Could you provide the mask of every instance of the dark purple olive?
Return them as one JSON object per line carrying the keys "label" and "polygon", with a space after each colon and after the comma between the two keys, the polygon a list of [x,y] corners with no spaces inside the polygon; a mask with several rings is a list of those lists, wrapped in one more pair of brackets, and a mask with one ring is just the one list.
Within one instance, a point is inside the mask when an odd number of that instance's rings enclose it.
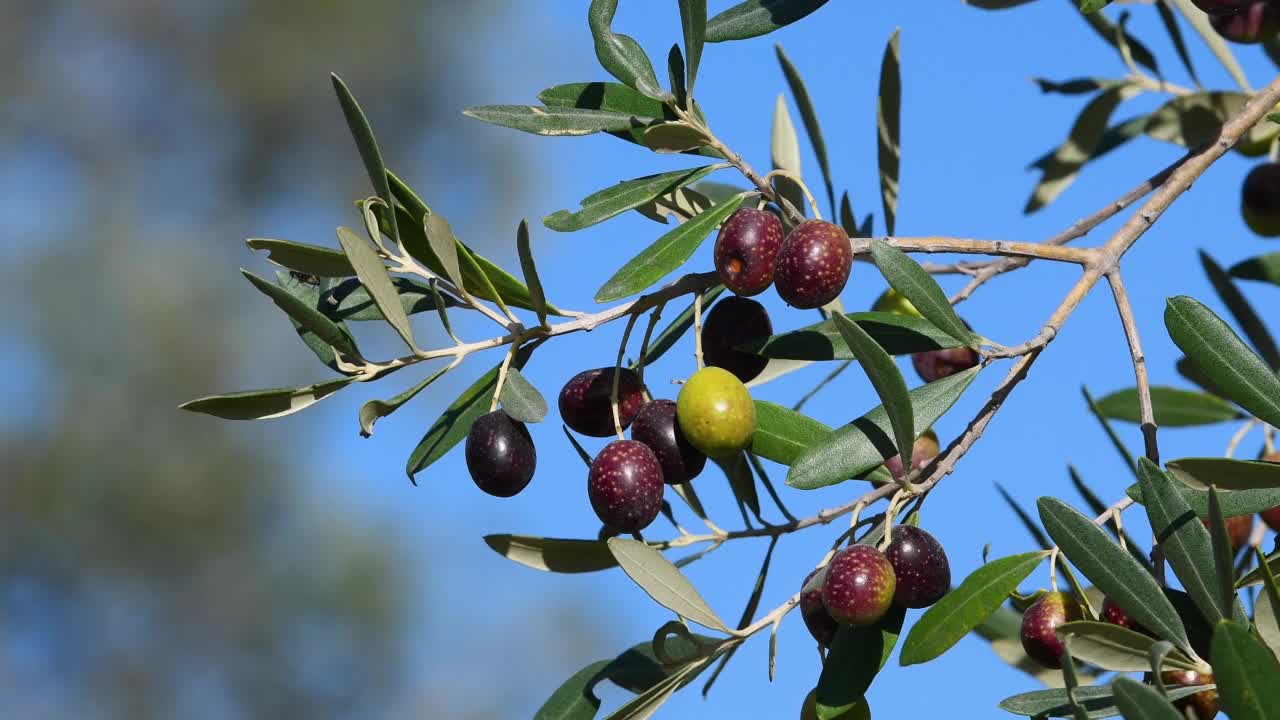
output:
{"label": "dark purple olive", "polygon": [[503,410],[497,410],[481,416],[475,420],[468,434],[465,445],[465,458],[470,475],[477,486],[486,493],[499,497],[510,497],[516,495],[528,485],[534,474],[536,463],[536,451],[529,432],[525,425],[512,419]]}
{"label": "dark purple olive", "polygon": [[664,485],[661,465],[652,450],[644,444],[631,440],[615,440],[601,450],[591,463],[588,479],[588,495],[595,513],[604,524],[621,532],[634,533],[646,528],[658,515],[662,504]]}
{"label": "dark purple olive", "polygon": [[912,354],[912,363],[919,376],[927,383],[931,383],[969,369],[979,364],[981,358],[977,352],[969,348],[951,348],[919,352]]}
{"label": "dark purple olive", "polygon": [[[609,367],[584,371],[571,378],[561,390],[558,401],[561,418],[569,428],[581,434],[596,437],[607,437],[616,433],[610,402],[615,368]],[[618,407],[622,429],[628,427],[644,402],[643,389],[639,377],[633,370],[623,368],[619,380]]]}
{"label": "dark purple olive", "polygon": [[738,297],[727,297],[715,304],[707,315],[703,324],[702,333],[704,361],[706,365],[726,369],[745,384],[760,375],[768,364],[767,358],[735,349],[740,345],[749,341],[771,336],[773,331],[769,316],[763,305],[751,299]]}
{"label": "dark purple olive", "polygon": [[891,529],[891,541],[884,553],[892,567],[896,578],[895,603],[906,608],[921,608],[933,605],[948,592],[951,582],[951,574],[947,557],[941,544],[929,533],[917,527],[902,524]]}
{"label": "dark purple olive", "polygon": [[[813,571],[806,577],[802,587],[799,605],[802,618],[807,628],[816,641],[823,647],[829,646],[838,628],[838,624],[826,609],[822,598],[827,568],[823,567]],[[817,582],[812,581],[819,575]]]}
{"label": "dark purple olive", "polygon": [[786,238],[778,255],[774,278],[778,295],[790,306],[802,309],[819,308],[837,298],[847,283],[851,271],[852,251],[848,237],[840,227],[821,220],[808,220],[796,226]]}
{"label": "dark purple olive", "polygon": [[733,213],[722,225],[714,247],[714,263],[721,282],[736,295],[747,296],[760,294],[774,282],[776,258],[783,243],[783,227],[778,217],[772,213],[752,208],[741,208]]}
{"label": "dark purple olive", "polygon": [[658,459],[662,468],[663,478],[667,484],[677,484],[690,481],[701,473],[705,466],[707,457],[687,442],[676,420],[676,402],[665,399],[651,401],[642,406],[631,426],[631,438],[648,446]]}
{"label": "dark purple olive", "polygon": [[1241,213],[1250,230],[1263,237],[1273,237],[1280,236],[1280,164],[1272,163],[1264,163],[1254,167],[1246,176],[1242,188]]}
{"label": "dark purple olive", "polygon": [[1235,13],[1211,15],[1209,21],[1216,32],[1224,38],[1235,43],[1248,44],[1259,43],[1280,33],[1280,10],[1272,0],[1253,0]]}

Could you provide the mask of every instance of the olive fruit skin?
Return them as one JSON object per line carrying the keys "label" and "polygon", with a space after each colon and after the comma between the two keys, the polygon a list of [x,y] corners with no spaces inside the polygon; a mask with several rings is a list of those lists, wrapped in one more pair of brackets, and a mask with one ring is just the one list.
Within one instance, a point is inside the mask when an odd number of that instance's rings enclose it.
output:
{"label": "olive fruit skin", "polygon": [[[829,647],[838,628],[838,624],[825,607],[822,598],[827,569],[825,567],[814,570],[807,576],[802,584],[799,607],[802,618],[811,635],[823,647]],[[811,589],[806,590],[814,580],[815,576],[820,576]]]}
{"label": "olive fruit skin", "polygon": [[1247,6],[1251,0],[1191,0],[1192,4],[1207,14],[1211,15],[1224,15],[1236,13]]}
{"label": "olive fruit skin", "polygon": [[1210,15],[1209,20],[1211,25],[1220,36],[1232,42],[1244,44],[1252,44],[1261,42],[1280,33],[1280,9],[1275,6],[1271,0],[1254,0],[1245,4],[1238,11],[1228,14]]}
{"label": "olive fruit skin", "polygon": [[1045,594],[1030,607],[1024,614],[1021,630],[1021,641],[1024,649],[1029,656],[1046,667],[1056,669],[1061,667],[1061,656],[1063,652],[1063,643],[1056,633],[1056,628],[1062,624],[1081,619],[1080,611],[1074,599],[1070,595],[1060,592],[1050,592]]}
{"label": "olive fruit skin", "polygon": [[910,525],[900,525],[892,528],[890,542],[884,553],[894,571],[896,582],[894,601],[897,605],[908,608],[923,608],[933,605],[949,591],[951,580],[949,563],[943,548],[936,538],[926,531]]}
{"label": "olive fruit skin", "polygon": [[917,352],[912,355],[912,363],[918,375],[927,383],[931,383],[969,369],[979,364],[980,356],[974,349],[964,347]]}
{"label": "olive fruit skin", "polygon": [[[871,720],[871,713],[867,702],[864,697],[851,707],[830,720]],[[816,694],[816,688],[809,692],[802,706],[800,718],[804,720],[818,720]]]}
{"label": "olive fruit skin", "polygon": [[754,403],[745,385],[732,374],[722,368],[706,367],[693,374],[683,385],[677,399],[677,420],[684,435],[692,446],[712,458],[723,459],[735,454],[749,445],[755,430],[755,412]]}
{"label": "olive fruit skin", "polygon": [[834,556],[828,566],[822,595],[823,603],[831,617],[840,623],[853,626],[872,624],[881,619],[893,603],[897,582],[893,567],[885,556],[877,549],[869,545],[853,545],[842,550]]}
{"label": "olive fruit skin", "polygon": [[[1254,520],[1252,515],[1240,515],[1226,518],[1226,526],[1229,543],[1233,552],[1237,551],[1247,543],[1254,527]],[[1211,529],[1211,523],[1207,518],[1200,520],[1207,529]]]}
{"label": "olive fruit skin", "polygon": [[649,447],[657,458],[661,466],[664,480],[667,484],[678,484],[690,481],[701,473],[706,463],[706,455],[694,448],[685,437],[676,420],[676,402],[659,398],[643,405],[631,425],[631,438]]}
{"label": "olive fruit skin", "polygon": [[716,269],[722,283],[732,292],[741,296],[754,296],[766,290],[774,281],[776,260],[784,239],[783,227],[779,218],[771,213],[753,208],[739,208],[723,223],[714,246],[713,258]]}
{"label": "olive fruit skin", "polygon": [[[609,367],[583,371],[572,378],[566,383],[559,394],[558,405],[561,417],[567,426],[578,433],[594,437],[607,437],[615,434],[611,403],[611,395],[615,368]],[[639,376],[632,370],[623,368],[619,377],[618,408],[622,428],[627,428],[644,402],[643,389]]]}
{"label": "olive fruit skin", "polygon": [[[937,436],[930,428],[913,443],[912,462],[912,469],[917,470],[922,468],[939,454],[940,448]],[[887,470],[897,479],[902,479],[905,475],[900,454],[887,459],[884,464]]]}
{"label": "olive fruit skin", "polygon": [[[1220,710],[1218,699],[1218,694],[1216,690],[1207,690],[1172,702],[1182,714],[1189,708],[1193,711],[1194,717],[1198,720],[1210,720],[1218,715]],[[1166,685],[1182,685],[1213,684],[1215,680],[1213,675],[1184,670],[1163,671],[1161,678]],[[1151,682],[1153,677],[1152,673],[1148,672],[1144,676],[1144,681]]]}
{"label": "olive fruit skin", "polygon": [[1253,232],[1264,237],[1280,237],[1280,163],[1264,163],[1256,166],[1247,174],[1243,184],[1241,198],[1241,211],[1244,221]]}
{"label": "olive fruit skin", "polygon": [[852,261],[852,250],[847,236],[839,226],[820,220],[808,220],[797,225],[786,238],[778,254],[774,280],[778,294],[788,305],[801,309],[819,308],[837,298],[848,282]]}
{"label": "olive fruit skin", "polygon": [[588,476],[588,494],[593,510],[605,525],[620,532],[635,533],[647,527],[657,516],[661,508],[664,485],[661,466],[656,456],[648,446],[632,440],[616,440],[601,450],[591,463]]}
{"label": "olive fruit skin", "polygon": [[1100,619],[1105,622],[1139,632],[1146,634],[1146,630],[1139,625],[1129,614],[1126,610],[1109,598],[1105,598],[1100,613]]}
{"label": "olive fruit skin", "polygon": [[526,425],[514,420],[501,410],[496,410],[476,418],[467,436],[464,453],[469,472],[477,487],[491,495],[504,498],[516,495],[528,485],[534,475],[536,464],[536,450]]}
{"label": "olive fruit skin", "polygon": [[871,309],[876,312],[887,312],[895,314],[917,317],[923,317],[916,307],[905,296],[891,288],[880,295],[874,303]]}
{"label": "olive fruit skin", "polygon": [[[1259,515],[1265,524],[1274,531],[1280,532],[1280,506],[1279,506],[1260,512]],[[1265,455],[1260,459],[1265,462],[1280,463],[1280,452]]]}
{"label": "olive fruit skin", "polygon": [[743,343],[773,335],[773,327],[766,309],[757,301],[740,297],[729,297],[721,300],[713,306],[703,322],[702,331],[703,354],[705,365],[724,368],[745,384],[760,375],[768,364],[767,358],[734,349]]}

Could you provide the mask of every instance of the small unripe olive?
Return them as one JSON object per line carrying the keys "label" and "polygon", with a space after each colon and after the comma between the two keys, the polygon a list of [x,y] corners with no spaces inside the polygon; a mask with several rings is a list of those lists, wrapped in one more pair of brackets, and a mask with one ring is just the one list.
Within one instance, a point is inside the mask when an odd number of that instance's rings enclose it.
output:
{"label": "small unripe olive", "polygon": [[750,443],[755,430],[755,414],[754,403],[747,389],[739,379],[724,369],[713,367],[705,367],[694,374],[683,385],[677,399],[677,418],[680,428],[691,445],[711,458],[727,458],[747,447]]}
{"label": "small unripe olive", "polygon": [[905,296],[891,288],[880,295],[872,306],[872,311],[884,312],[917,317],[923,317],[916,307]]}

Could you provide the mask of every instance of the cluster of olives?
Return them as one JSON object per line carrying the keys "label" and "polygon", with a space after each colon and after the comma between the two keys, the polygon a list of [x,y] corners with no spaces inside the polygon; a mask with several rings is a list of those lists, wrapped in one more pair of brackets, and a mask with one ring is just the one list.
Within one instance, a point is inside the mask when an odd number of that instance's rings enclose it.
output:
{"label": "cluster of olives", "polygon": [[774,285],[780,298],[790,306],[802,309],[820,308],[838,297],[847,283],[853,259],[848,237],[839,226],[820,220],[808,220],[797,225],[785,237],[780,219],[773,213],[752,208],[743,208],[736,211],[722,226],[714,247],[714,263],[721,280],[728,289],[740,296],[755,296]]}
{"label": "cluster of olives", "polygon": [[1273,0],[1192,0],[1193,4],[1209,15],[1210,25],[1224,38],[1232,42],[1248,44],[1258,43],[1280,34],[1280,3]]}
{"label": "cluster of olives", "polygon": [[[1054,591],[1044,593],[1025,611],[1021,628],[1021,639],[1023,647],[1029,657],[1048,668],[1055,669],[1061,668],[1061,659],[1064,649],[1063,642],[1056,630],[1062,624],[1082,619],[1081,609],[1075,597],[1068,593]],[[1183,712],[1191,711],[1198,720],[1208,720],[1218,715],[1219,710],[1217,690],[1207,690],[1178,700],[1174,704]],[[1144,634],[1151,634],[1132,619],[1129,613],[1107,597],[1103,603],[1099,616],[1102,621]],[[1215,681],[1212,675],[1183,670],[1162,672],[1162,682],[1169,684],[1211,684]],[[1149,672],[1145,680],[1152,679]]]}
{"label": "cluster of olives", "polygon": [[883,552],[871,545],[855,544],[840,550],[827,565],[810,573],[802,585],[799,606],[804,623],[816,641],[825,648],[830,645],[840,624],[852,626],[868,625],[879,621],[893,605],[908,608],[921,608],[931,606],[949,591],[951,579],[950,567],[942,546],[931,534],[915,526],[903,525],[892,529],[890,542]]}
{"label": "cluster of olives", "polygon": [[[558,397],[559,414],[567,427],[582,435],[607,438],[616,432],[612,401],[615,378],[617,383],[617,426],[631,431],[631,439],[611,441],[592,460],[588,474],[588,499],[597,516],[613,532],[636,533],[648,526],[660,512],[665,485],[689,482],[702,472],[708,458],[725,459],[748,447],[755,430],[755,406],[744,384],[761,373],[767,360],[735,349],[745,341],[772,334],[772,324],[762,305],[746,298],[727,298],[711,308],[702,331],[705,367],[685,381],[676,401],[650,398],[638,374],[629,368],[600,367],[578,373],[563,386]],[[500,497],[512,497],[529,484],[535,470],[536,453],[527,428],[498,409],[475,420],[466,440],[466,459],[473,481],[485,492]]]}

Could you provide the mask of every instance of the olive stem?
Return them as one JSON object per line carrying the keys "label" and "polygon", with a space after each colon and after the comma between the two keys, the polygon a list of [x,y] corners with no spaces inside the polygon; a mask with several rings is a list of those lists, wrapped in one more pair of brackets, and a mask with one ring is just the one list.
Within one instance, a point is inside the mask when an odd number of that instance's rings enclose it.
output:
{"label": "olive stem", "polygon": [[509,367],[514,357],[517,353],[520,344],[518,341],[512,343],[509,350],[505,355],[499,369],[495,384],[494,392],[488,412],[493,412],[498,408],[500,397],[509,373]]}
{"label": "olive stem", "polygon": [[694,295],[693,325],[695,344],[695,351],[696,369],[700,371],[704,366],[702,334],[702,292]]}
{"label": "olive stem", "polygon": [[775,176],[784,177],[791,180],[797,184],[805,195],[815,219],[822,220],[822,215],[818,204],[813,194],[798,173],[783,169],[775,169],[764,175],[764,179],[767,183]]}
{"label": "olive stem", "polygon": [[[647,365],[647,356],[649,346],[653,332],[660,318],[665,305],[665,301],[655,307],[651,313],[643,338],[639,356],[636,365],[641,387],[645,389],[644,377],[645,369]],[[698,293],[699,298],[702,293]],[[647,389],[643,391],[647,393]]]}
{"label": "olive stem", "polygon": [[1231,459],[1233,458],[1240,444],[1248,434],[1260,421],[1256,418],[1251,418],[1242,424],[1240,428],[1233,434],[1227,446],[1224,454],[1226,458]]}
{"label": "olive stem", "polygon": [[627,345],[638,316],[634,314],[630,315],[619,346],[611,384],[610,401],[612,416],[618,439],[625,439],[620,418],[620,413],[618,403],[618,398],[622,365]]}
{"label": "olive stem", "polygon": [[1118,266],[1105,274],[1112,290],[1117,309],[1130,350],[1136,383],[1140,416],[1140,425],[1144,439],[1146,456],[1154,463],[1159,463],[1159,451],[1157,441],[1158,426],[1155,419],[1152,397],[1145,356],[1141,345],[1137,323]]}

